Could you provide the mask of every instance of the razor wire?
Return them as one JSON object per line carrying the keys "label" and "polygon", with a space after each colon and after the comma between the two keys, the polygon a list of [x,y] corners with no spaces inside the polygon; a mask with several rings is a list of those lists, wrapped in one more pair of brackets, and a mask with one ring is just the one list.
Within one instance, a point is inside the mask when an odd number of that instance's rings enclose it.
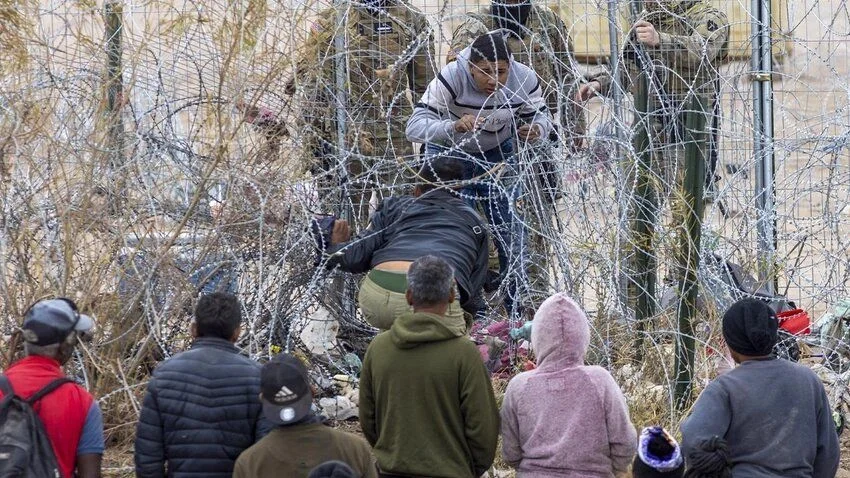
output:
{"label": "razor wire", "polygon": [[[360,317],[355,298],[360,277],[319,267],[309,231],[314,214],[350,212],[360,218],[376,208],[379,194],[353,201],[352,186],[367,191],[374,183],[354,183],[348,169],[353,160],[367,164],[360,177],[392,176],[387,194],[410,193],[422,158],[415,150],[374,159],[353,126],[345,148],[314,125],[329,118],[312,104],[317,93],[333,103],[339,84],[325,82],[318,91],[285,92],[297,68],[297,57],[319,15],[332,5],[311,2],[188,0],[181,2],[123,2],[123,96],[118,106],[125,125],[122,150],[114,152],[105,131],[113,118],[104,112],[106,45],[100,4],[20,0],[0,8],[0,32],[14,32],[0,59],[0,162],[3,202],[0,233],[4,334],[12,334],[24,307],[46,293],[74,295],[101,318],[101,335],[90,356],[120,362],[89,375],[104,397],[119,398],[128,386],[136,393],[155,362],[185,348],[192,305],[199,293],[215,289],[235,291],[244,305],[246,330],[238,345],[253,357],[264,358],[281,348],[308,355],[326,375],[356,372],[356,361],[376,331]],[[661,362],[651,373],[670,381],[671,357],[666,349],[677,330],[671,310],[678,298],[668,283],[650,292],[662,311],[645,332],[636,330],[624,283],[635,248],[629,233],[636,183],[626,172],[635,163],[630,95],[624,94],[620,103],[597,97],[581,107],[588,124],[580,150],[571,153],[566,135],[544,148],[518,143],[514,169],[523,192],[518,205],[529,238],[542,244],[527,259],[546,279],[525,286],[537,301],[556,291],[567,291],[589,311],[594,327],[594,361],[612,366],[628,359],[625,350],[638,334],[646,335],[648,363]],[[816,317],[849,294],[850,154],[848,148],[850,97],[849,17],[840,1],[820,1],[778,2],[773,80],[776,209],[767,213],[777,226],[775,269],[781,293]],[[695,326],[701,378],[710,374],[708,357],[718,346],[717,314],[742,294],[726,265],[732,262],[753,273],[759,265],[755,226],[760,217],[754,194],[752,78],[747,55],[737,55],[720,68],[719,179],[706,207],[699,270],[701,316]],[[576,45],[576,58],[561,66],[579,75],[605,70],[607,31],[590,29],[608,2],[554,4]],[[436,2],[414,4],[427,16],[436,44],[435,63],[442,66],[454,26],[482,5]],[[665,199],[656,227],[655,258],[661,278],[668,274],[678,224],[670,224],[672,199]],[[554,157],[560,178],[554,200],[538,178],[540,156]],[[505,287],[488,296],[488,320],[505,320],[499,303]],[[348,108],[340,112],[349,126],[364,123],[355,98],[348,98]],[[676,195],[676,185],[659,173],[656,186],[663,195]],[[117,177],[125,184],[120,211],[111,211]],[[317,143],[332,161],[323,170],[315,168]],[[611,27],[622,40],[629,35],[629,22],[622,19]],[[410,45],[387,68],[396,69],[417,49]],[[544,86],[566,94],[578,85],[561,81]],[[389,121],[359,125],[392,135]],[[749,5],[730,0],[717,5],[746,13]],[[107,157],[116,152],[125,160],[119,168],[110,167]],[[382,82],[375,76],[363,91],[375,95]],[[389,108],[418,98],[394,95]],[[733,28],[743,28],[750,18],[732,16]],[[336,64],[340,54],[331,50],[324,60]]]}

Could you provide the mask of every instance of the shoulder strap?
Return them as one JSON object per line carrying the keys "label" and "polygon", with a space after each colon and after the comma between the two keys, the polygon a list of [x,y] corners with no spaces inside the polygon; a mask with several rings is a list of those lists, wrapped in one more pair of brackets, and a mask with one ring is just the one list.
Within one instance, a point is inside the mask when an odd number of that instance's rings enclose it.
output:
{"label": "shoulder strap", "polygon": [[15,392],[10,382],[5,374],[0,374],[0,390],[3,394],[4,402],[8,398],[14,396]]}
{"label": "shoulder strap", "polygon": [[484,229],[482,225],[483,221],[478,213],[468,205],[464,203],[457,208],[451,207],[430,198],[416,198],[420,200],[427,202],[444,210],[453,216],[465,222],[471,220],[474,224],[471,228],[479,242],[486,236],[483,235]]}
{"label": "shoulder strap", "polygon": [[47,395],[54,391],[58,388],[66,383],[73,383],[73,381],[66,377],[62,377],[54,380],[49,383],[39,390],[29,398],[25,401],[31,406],[32,406],[37,402]]}

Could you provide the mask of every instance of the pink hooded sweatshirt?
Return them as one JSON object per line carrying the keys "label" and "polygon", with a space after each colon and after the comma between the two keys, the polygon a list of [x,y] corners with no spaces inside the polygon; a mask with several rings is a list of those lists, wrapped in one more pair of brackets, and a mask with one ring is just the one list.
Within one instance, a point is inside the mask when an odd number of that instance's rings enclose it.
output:
{"label": "pink hooded sweatshirt", "polygon": [[518,477],[529,478],[573,477],[577,478],[610,477],[627,469],[636,451],[637,433],[630,420],[625,398],[609,372],[600,367],[583,365],[590,339],[590,332],[586,316],[576,303],[564,294],[558,293],[549,298],[541,305],[534,318],[531,336],[532,347],[538,362],[538,369],[516,375],[508,384],[501,411],[502,457],[518,470]]}

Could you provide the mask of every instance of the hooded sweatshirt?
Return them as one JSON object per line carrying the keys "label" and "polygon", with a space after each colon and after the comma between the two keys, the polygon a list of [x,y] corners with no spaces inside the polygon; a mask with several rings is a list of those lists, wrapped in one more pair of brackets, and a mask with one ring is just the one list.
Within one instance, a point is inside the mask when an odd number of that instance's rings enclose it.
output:
{"label": "hooded sweatshirt", "polygon": [[360,382],[360,420],[363,433],[373,448],[380,470],[387,474],[453,478],[478,477],[492,465],[498,438],[498,410],[489,377],[476,346],[463,333],[448,327],[444,317],[427,313],[404,314],[395,320],[390,330],[377,336],[370,345],[364,359]]}
{"label": "hooded sweatshirt", "polygon": [[538,369],[515,376],[507,387],[501,412],[503,441],[502,454],[504,459],[518,470],[518,478],[573,477],[577,478],[610,477],[627,469],[636,451],[636,431],[630,420],[624,396],[610,374],[602,367],[582,365],[591,337],[585,314],[574,301],[563,294],[556,294],[543,303],[534,317],[531,337],[532,347],[538,361]]}
{"label": "hooded sweatshirt", "polygon": [[[535,123],[541,128],[541,138],[547,138],[552,129],[552,124],[537,75],[532,69],[511,59],[507,82],[492,94],[478,90],[471,74],[469,58],[471,49],[467,47],[459,54],[457,60],[443,67],[436,79],[432,80],[407,123],[406,134],[410,141],[460,147],[464,152],[479,153],[494,149],[507,139],[513,138],[515,128],[522,123]],[[454,132],[454,123],[465,114],[469,114],[485,120],[481,128],[473,132],[461,133]]]}

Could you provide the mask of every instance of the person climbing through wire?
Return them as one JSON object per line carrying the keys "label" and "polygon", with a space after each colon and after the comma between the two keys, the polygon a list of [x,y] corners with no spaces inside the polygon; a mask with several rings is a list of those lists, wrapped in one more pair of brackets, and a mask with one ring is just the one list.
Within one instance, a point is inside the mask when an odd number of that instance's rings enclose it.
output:
{"label": "person climbing through wire", "polygon": [[474,206],[479,204],[487,217],[499,255],[499,275],[502,282],[504,307],[510,316],[517,317],[522,313],[523,290],[527,285],[528,235],[517,207],[517,200],[523,191],[515,161],[518,140],[532,142],[548,137],[553,128],[551,116],[545,103],[537,74],[529,67],[515,61],[505,38],[505,31],[499,30],[479,36],[469,47],[458,53],[457,60],[445,66],[431,83],[415,107],[406,129],[408,140],[426,143],[426,157],[440,156],[456,158],[463,163],[463,178],[466,182],[460,193]]}
{"label": "person climbing through wire", "polygon": [[[447,62],[454,61],[459,53],[478,37],[494,29],[502,28],[506,32],[505,39],[516,61],[533,69],[539,79],[543,97],[549,111],[556,120],[553,129],[547,138],[527,144],[518,151],[525,185],[521,202],[524,219],[529,226],[529,304],[536,307],[551,294],[550,287],[555,281],[547,267],[552,251],[550,233],[555,201],[562,197],[564,164],[582,145],[585,133],[585,121],[582,104],[576,101],[580,76],[573,54],[573,43],[568,30],[561,18],[547,5],[527,0],[492,0],[489,4],[467,13],[465,19],[453,32]],[[491,258],[491,270],[499,270],[497,266]]]}
{"label": "person climbing through wire", "polygon": [[438,157],[426,162],[418,172],[419,182],[412,195],[386,198],[371,218],[369,227],[352,240],[348,221],[333,218],[321,232],[328,237],[320,242],[328,242],[323,259],[327,267],[339,266],[343,271],[355,273],[368,272],[360,286],[358,302],[365,321],[382,330],[388,330],[398,316],[411,310],[405,296],[408,284],[406,274],[413,261],[427,254],[438,255],[452,265],[458,289],[458,300],[450,302],[446,315],[447,324],[465,334],[474,316],[482,314],[484,306],[482,291],[487,272],[488,250],[488,234],[482,219],[453,189],[459,186],[463,171],[463,165],[454,158]]}

